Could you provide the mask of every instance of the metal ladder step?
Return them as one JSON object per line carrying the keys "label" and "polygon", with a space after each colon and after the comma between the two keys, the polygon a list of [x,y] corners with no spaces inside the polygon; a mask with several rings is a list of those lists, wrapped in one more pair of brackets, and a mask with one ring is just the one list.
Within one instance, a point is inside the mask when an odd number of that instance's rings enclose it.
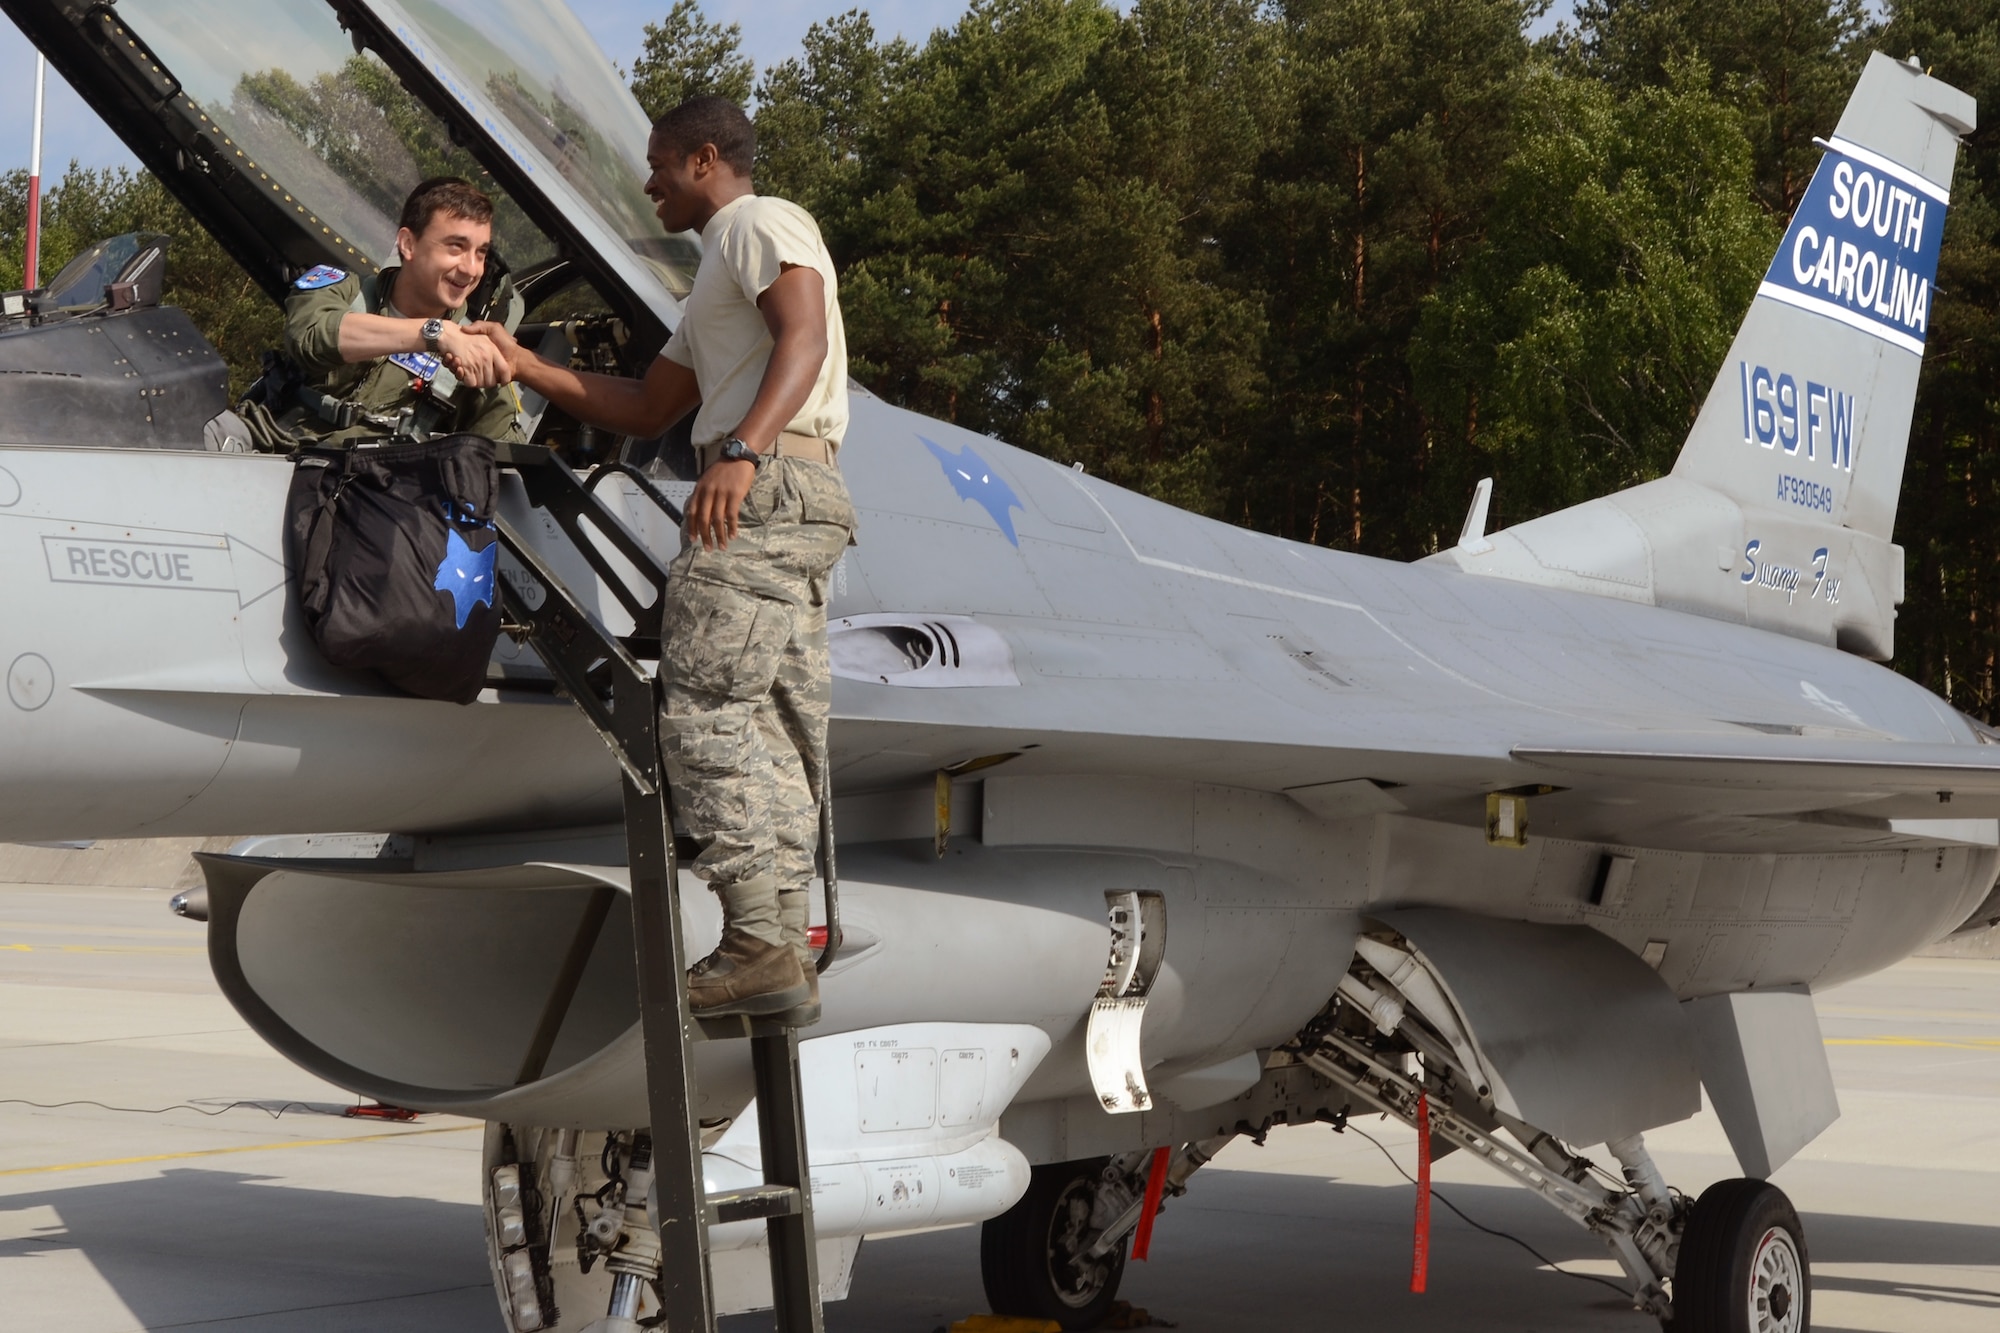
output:
{"label": "metal ladder step", "polygon": [[[641,663],[657,659],[668,571],[595,492],[594,485],[613,470],[636,476],[643,493],[678,522],[681,513],[641,475],[624,468],[598,471],[587,484],[546,448],[502,445],[498,461],[518,471],[531,504],[551,516],[634,622],[633,634],[616,637],[511,523],[496,519],[499,542],[540,591],[498,579],[504,610],[558,684],[603,737],[622,770],[630,893],[661,1255],[658,1285],[666,1326],[680,1333],[716,1330],[716,1315],[708,1262],[708,1226],[725,1222],[764,1220],[769,1243],[774,1309],[779,1333],[821,1333],[822,1324],[796,1029],[740,1016],[697,1020],[688,1009],[678,881],[679,853],[657,735],[661,684]],[[692,1043],[715,1040],[747,1040],[751,1048],[765,1184],[712,1197],[705,1194]],[[650,600],[627,584],[600,542],[650,586]],[[829,873],[829,921],[838,922]]]}
{"label": "metal ladder step", "polygon": [[765,1185],[708,1196],[707,1203],[711,1224],[794,1216],[802,1210],[800,1191],[790,1186]]}

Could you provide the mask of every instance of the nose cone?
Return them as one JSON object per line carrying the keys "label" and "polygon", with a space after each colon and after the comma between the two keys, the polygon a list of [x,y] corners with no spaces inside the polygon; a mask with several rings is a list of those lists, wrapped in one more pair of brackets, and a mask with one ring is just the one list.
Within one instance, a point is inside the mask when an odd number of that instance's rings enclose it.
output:
{"label": "nose cone", "polygon": [[195,887],[176,894],[169,901],[169,910],[176,915],[193,921],[206,922],[209,918],[209,908],[208,891],[206,887]]}

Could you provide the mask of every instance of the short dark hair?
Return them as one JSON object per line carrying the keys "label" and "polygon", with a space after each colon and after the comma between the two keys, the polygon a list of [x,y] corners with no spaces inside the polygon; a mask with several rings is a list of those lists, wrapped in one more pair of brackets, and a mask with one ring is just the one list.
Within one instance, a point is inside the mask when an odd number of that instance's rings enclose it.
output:
{"label": "short dark hair", "polygon": [[413,235],[421,236],[434,216],[441,211],[451,216],[490,225],[494,212],[493,199],[464,179],[451,176],[438,176],[421,181],[404,201],[399,220],[399,227],[409,229]]}
{"label": "short dark hair", "polygon": [[727,98],[714,95],[698,95],[689,98],[656,119],[652,128],[667,146],[685,156],[709,144],[714,144],[721,160],[746,178],[752,174],[756,139],[754,124],[742,108]]}

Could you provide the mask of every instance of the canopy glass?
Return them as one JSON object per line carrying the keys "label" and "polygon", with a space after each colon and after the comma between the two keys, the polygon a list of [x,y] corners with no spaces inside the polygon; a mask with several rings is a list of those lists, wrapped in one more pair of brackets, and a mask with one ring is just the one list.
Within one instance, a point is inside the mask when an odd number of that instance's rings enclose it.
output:
{"label": "canopy glass", "polygon": [[234,166],[269,184],[296,215],[297,225],[358,267],[394,263],[394,238],[401,201],[421,178],[443,174],[465,176],[496,196],[496,243],[516,271],[553,256],[557,247],[476,160],[508,158],[515,190],[538,193],[541,216],[560,216],[628,290],[671,328],[700,254],[693,236],[663,234],[642,189],[648,121],[616,70],[566,7],[529,0],[375,0],[366,8],[440,91],[463,106],[480,140],[457,146],[445,126],[374,52],[358,53],[328,0],[122,0],[117,15],[148,44],[217,132]]}
{"label": "canopy glass", "polygon": [[512,159],[539,192],[592,240],[604,260],[671,326],[678,319],[678,300],[690,288],[700,249],[692,235],[664,235],[643,189],[649,123],[621,76],[567,7],[534,0],[364,0],[367,8],[452,97],[466,108],[491,146]]}
{"label": "canopy glass", "polygon": [[[401,202],[427,175],[464,175],[495,195],[500,193],[470,153],[452,145],[444,126],[400,85],[378,57],[356,51],[325,0],[122,0],[118,13],[149,45],[226,138],[241,167],[281,184],[301,223],[340,250],[379,266],[395,262],[394,239]],[[510,265],[521,267],[552,255],[554,247],[504,196],[497,201],[496,238]]]}

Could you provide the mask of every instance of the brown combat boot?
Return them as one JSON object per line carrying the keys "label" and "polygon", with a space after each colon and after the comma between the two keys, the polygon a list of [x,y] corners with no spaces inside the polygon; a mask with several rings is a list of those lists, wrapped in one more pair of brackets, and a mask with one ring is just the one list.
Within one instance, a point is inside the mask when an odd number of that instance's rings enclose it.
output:
{"label": "brown combat boot", "polygon": [[774,1016],[775,1021],[794,1027],[809,1027],[821,1020],[822,1012],[819,991],[819,976],[811,966],[803,968],[809,989],[808,998],[794,1007]]}
{"label": "brown combat boot", "polygon": [[786,943],[799,956],[801,968],[809,987],[809,998],[791,1010],[775,1016],[776,1021],[795,1027],[811,1026],[819,1021],[822,1013],[819,990],[819,976],[816,969],[817,951],[811,948],[808,941],[809,897],[807,891],[794,889],[782,891],[777,895],[780,923]]}
{"label": "brown combat boot", "polygon": [[788,945],[767,943],[736,929],[726,928],[716,950],[691,967],[688,974],[690,1010],[696,1018],[729,1015],[771,1016],[793,1009],[811,999],[812,987],[799,964],[796,952]]}

